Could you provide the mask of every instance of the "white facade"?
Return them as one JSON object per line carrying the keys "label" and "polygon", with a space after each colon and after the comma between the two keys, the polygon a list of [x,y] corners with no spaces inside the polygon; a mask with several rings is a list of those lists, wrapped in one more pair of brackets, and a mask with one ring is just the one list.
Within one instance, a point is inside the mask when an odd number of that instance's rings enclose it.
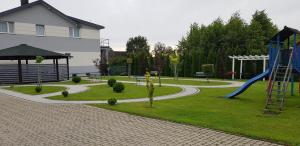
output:
{"label": "white facade", "polygon": [[[64,53],[70,53],[73,57],[70,61],[70,69],[74,66],[78,67],[83,66],[87,67],[88,66],[94,68],[93,60],[100,57],[100,29],[104,28],[102,26],[74,18],[61,13],[51,6],[43,1],[37,1],[30,4],[27,4],[31,6],[27,8],[22,7],[18,10],[1,15],[3,13],[0,13],[0,22],[8,22],[13,23],[13,32],[6,33],[4,32],[0,32],[0,49],[4,49],[22,44],[25,44],[36,47],[52,51]],[[70,32],[71,28],[79,28],[79,37],[75,36]],[[44,34],[38,36],[36,34]],[[38,24],[39,28],[36,28]]]}

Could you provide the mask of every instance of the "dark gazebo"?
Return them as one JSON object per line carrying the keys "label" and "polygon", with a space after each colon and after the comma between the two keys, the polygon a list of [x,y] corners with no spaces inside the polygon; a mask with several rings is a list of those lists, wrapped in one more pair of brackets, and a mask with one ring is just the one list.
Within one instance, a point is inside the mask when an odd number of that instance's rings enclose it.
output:
{"label": "dark gazebo", "polygon": [[[11,64],[5,63],[7,64],[0,64],[0,84],[27,83],[32,83],[37,81],[37,72],[38,64],[29,64],[29,60],[35,60],[37,56],[42,56],[46,60],[53,60],[53,64],[40,64],[40,74],[42,82],[46,82],[61,81],[69,79],[69,61],[70,55],[58,53],[26,45],[27,44],[21,44],[21,45],[13,47],[0,50],[0,60],[17,60],[18,63]],[[66,64],[59,64],[58,61],[60,59],[66,59]],[[25,61],[24,65],[21,61]]]}

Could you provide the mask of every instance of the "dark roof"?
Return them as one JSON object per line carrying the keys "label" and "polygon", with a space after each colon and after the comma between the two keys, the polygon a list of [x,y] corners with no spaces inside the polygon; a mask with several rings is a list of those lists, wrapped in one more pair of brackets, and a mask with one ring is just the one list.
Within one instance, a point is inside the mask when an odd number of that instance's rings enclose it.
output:
{"label": "dark roof", "polygon": [[280,42],[281,42],[289,38],[291,35],[296,34],[300,34],[300,31],[296,29],[285,26],[283,30],[282,30],[272,37],[271,41],[277,42],[275,41],[277,41],[277,37],[279,36]]}
{"label": "dark roof", "polygon": [[65,14],[58,10],[54,7],[42,0],[37,0],[37,1],[24,5],[8,10],[0,13],[0,17],[23,10],[31,7],[37,5],[41,4],[42,5],[46,7],[58,15],[62,17],[68,21],[72,23],[77,25],[78,24],[82,24],[98,29],[104,29],[105,27],[91,22],[85,21],[80,19],[65,15]]}
{"label": "dark roof", "polygon": [[99,29],[103,29],[106,27],[99,25],[95,24],[87,21],[76,18],[69,16],[68,15],[69,18],[78,23],[82,24],[95,28]]}
{"label": "dark roof", "polygon": [[4,49],[1,49],[0,52],[0,60],[5,60],[24,59],[35,59],[37,55],[38,56],[41,56],[45,58],[46,59],[55,59],[66,58],[70,56],[68,56],[63,54],[50,51],[34,47],[26,45],[27,44],[22,44],[17,46]]}

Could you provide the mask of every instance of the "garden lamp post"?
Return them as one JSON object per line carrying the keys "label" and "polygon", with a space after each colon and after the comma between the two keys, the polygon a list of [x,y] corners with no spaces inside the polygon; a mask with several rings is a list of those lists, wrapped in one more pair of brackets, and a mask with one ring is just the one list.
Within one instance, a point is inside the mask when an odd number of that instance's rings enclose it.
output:
{"label": "garden lamp post", "polygon": [[128,70],[128,76],[130,79],[131,73],[131,66],[133,62],[133,59],[129,57],[128,59],[127,57]]}

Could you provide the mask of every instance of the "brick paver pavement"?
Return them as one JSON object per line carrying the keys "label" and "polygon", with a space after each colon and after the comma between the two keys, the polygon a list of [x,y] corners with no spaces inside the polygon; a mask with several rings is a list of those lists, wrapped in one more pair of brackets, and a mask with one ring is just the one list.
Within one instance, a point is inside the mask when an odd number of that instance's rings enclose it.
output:
{"label": "brick paver pavement", "polygon": [[84,105],[66,105],[38,103],[0,94],[0,146],[21,145],[36,146],[59,145],[76,145],[80,146],[89,145],[276,145],[271,143],[232,135],[207,129],[184,125],[158,120],[140,117],[118,112],[101,109]]}

